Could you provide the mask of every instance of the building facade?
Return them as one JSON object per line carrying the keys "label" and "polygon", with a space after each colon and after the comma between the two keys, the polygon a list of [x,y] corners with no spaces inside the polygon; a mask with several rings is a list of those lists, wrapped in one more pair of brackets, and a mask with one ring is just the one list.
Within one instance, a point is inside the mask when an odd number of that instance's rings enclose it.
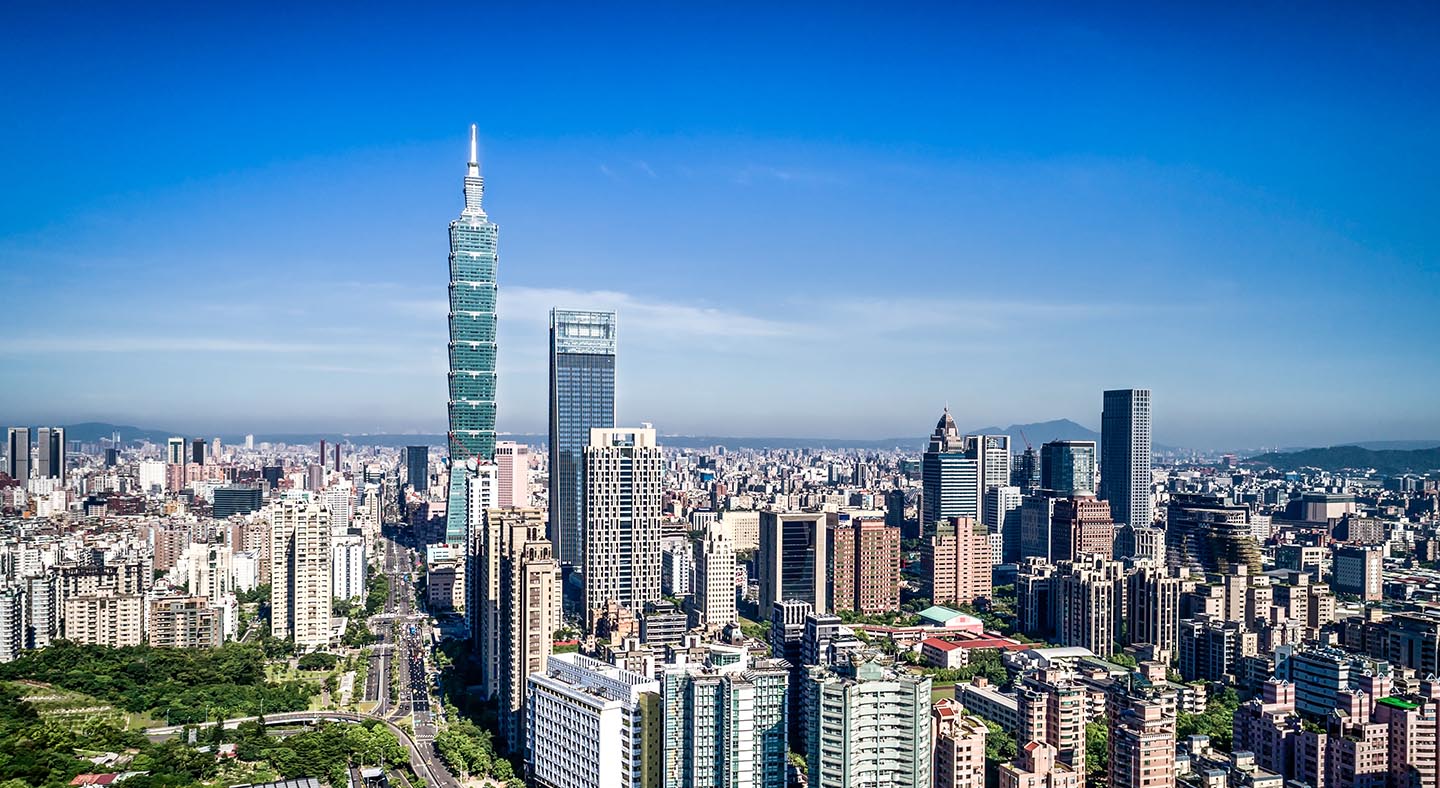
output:
{"label": "building facade", "polygon": [[549,536],[563,565],[583,567],[584,452],[594,429],[609,429],[615,427],[615,381],[617,346],[617,325],[615,312],[582,311],[553,309],[550,318],[549,462],[550,528]]}
{"label": "building facade", "polygon": [[652,427],[629,429],[593,429],[585,451],[584,502],[584,574],[586,626],[592,629],[602,610],[614,601],[638,615],[645,603],[661,599],[660,523],[662,512],[664,460]]}
{"label": "building facade", "polygon": [[1148,526],[1153,518],[1151,423],[1151,392],[1147,389],[1122,389],[1104,391],[1102,407],[1100,482],[1099,498],[1109,502],[1114,523],[1135,526]]}

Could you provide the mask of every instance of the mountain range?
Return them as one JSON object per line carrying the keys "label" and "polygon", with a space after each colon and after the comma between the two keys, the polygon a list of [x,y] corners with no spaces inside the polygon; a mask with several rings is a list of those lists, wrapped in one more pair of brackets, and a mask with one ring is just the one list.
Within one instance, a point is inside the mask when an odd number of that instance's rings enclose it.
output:
{"label": "mountain range", "polygon": [[[1271,452],[1255,456],[1242,461],[1243,465],[1260,468],[1272,467],[1281,470],[1294,470],[1306,467],[1313,467],[1328,471],[1337,471],[1349,469],[1373,469],[1382,474],[1396,474],[1410,472],[1423,473],[1440,468],[1440,446],[1418,449],[1372,449],[1357,444],[1323,448],[1314,448],[1291,452]],[[1392,442],[1376,442],[1380,445]],[[1407,444],[1411,442],[1394,442]]]}

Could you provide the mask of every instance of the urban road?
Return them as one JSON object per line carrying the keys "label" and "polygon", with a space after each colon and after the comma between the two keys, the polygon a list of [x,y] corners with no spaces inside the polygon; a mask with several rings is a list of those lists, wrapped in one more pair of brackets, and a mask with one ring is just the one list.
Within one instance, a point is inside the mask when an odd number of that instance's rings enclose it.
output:
{"label": "urban road", "polygon": [[[372,713],[324,712],[300,712],[268,715],[263,719],[268,726],[292,723],[312,724],[327,720],[356,723],[372,720],[383,722],[408,749],[413,771],[431,786],[460,788],[460,783],[439,758],[433,742],[438,731],[433,693],[435,685],[429,667],[431,628],[429,617],[416,609],[413,577],[419,566],[418,556],[414,549],[396,541],[394,528],[386,528],[382,569],[390,580],[389,594],[383,612],[369,618],[369,626],[379,639],[371,649],[371,663],[364,693],[365,700],[376,703]],[[171,737],[184,731],[186,726],[166,726],[146,729],[145,734],[155,740]],[[398,698],[391,694],[392,671],[399,671]],[[224,727],[233,728],[255,716],[224,720]],[[407,716],[411,718],[413,735],[401,724]]]}

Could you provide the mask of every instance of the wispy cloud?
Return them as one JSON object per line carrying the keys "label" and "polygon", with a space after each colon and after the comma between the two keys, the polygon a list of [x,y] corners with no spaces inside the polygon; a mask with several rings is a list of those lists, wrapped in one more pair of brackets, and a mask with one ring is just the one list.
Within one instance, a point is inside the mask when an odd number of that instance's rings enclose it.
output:
{"label": "wispy cloud", "polygon": [[809,332],[805,325],[761,317],[734,310],[699,304],[642,299],[623,292],[603,290],[591,291],[546,288],[506,287],[500,300],[500,320],[518,323],[548,324],[550,308],[603,309],[619,312],[622,331],[637,330],[661,332],[666,336],[717,337],[787,337]]}
{"label": "wispy cloud", "polygon": [[81,335],[37,337],[17,337],[0,344],[0,355],[23,355],[61,353],[178,353],[196,352],[211,353],[312,354],[346,352],[387,352],[400,349],[374,345],[331,344],[278,340],[211,337],[122,336],[98,333]]}

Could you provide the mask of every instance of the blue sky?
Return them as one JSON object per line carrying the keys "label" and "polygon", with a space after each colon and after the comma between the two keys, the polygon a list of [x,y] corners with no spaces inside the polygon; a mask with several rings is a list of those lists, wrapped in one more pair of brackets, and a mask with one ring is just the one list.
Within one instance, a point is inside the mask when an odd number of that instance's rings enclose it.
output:
{"label": "blue sky", "polygon": [[1138,385],[1155,390],[1157,441],[1223,447],[1440,437],[1440,199],[1440,12],[1434,4],[1256,4],[1256,8],[1018,5],[1003,10],[920,4],[579,6],[509,3],[420,8],[359,4],[292,9],[15,2],[0,10],[0,174],[0,297],[9,322],[0,349],[0,421],[40,423],[100,419],[203,433],[249,430],[441,431],[444,423],[446,224],[459,210],[468,123],[480,124],[489,215],[501,226],[501,430],[541,431],[545,422],[545,319],[550,306],[620,310],[620,418],[674,433],[877,437],[923,434],[946,401],[966,427],[1068,417],[1096,427],[1102,388]]}

